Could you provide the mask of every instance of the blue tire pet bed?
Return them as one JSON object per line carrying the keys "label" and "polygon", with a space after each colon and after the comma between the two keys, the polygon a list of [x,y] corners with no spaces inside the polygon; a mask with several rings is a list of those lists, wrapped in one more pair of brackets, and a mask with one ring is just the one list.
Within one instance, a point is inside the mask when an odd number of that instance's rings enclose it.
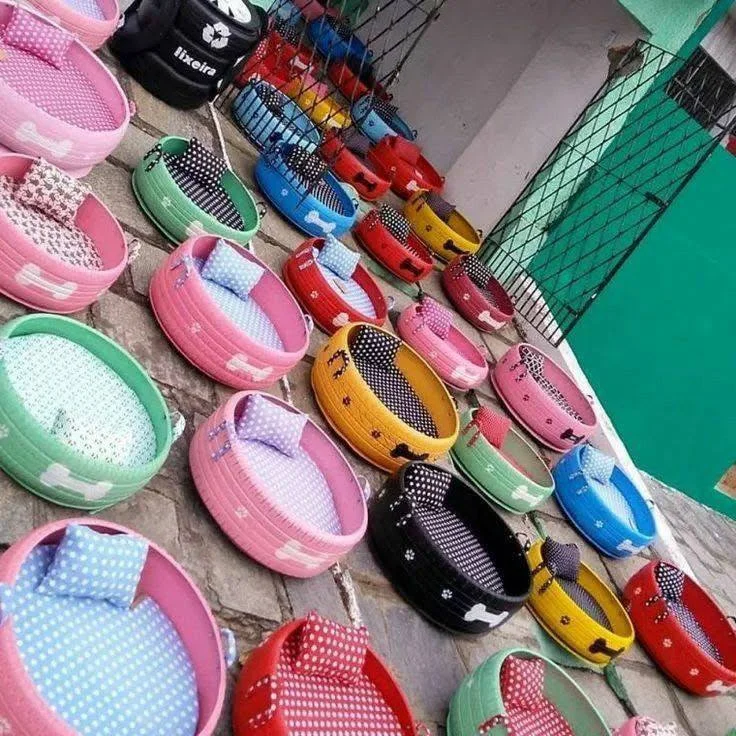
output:
{"label": "blue tire pet bed", "polygon": [[369,93],[360,98],[352,105],[351,114],[354,123],[364,135],[376,143],[387,136],[398,136],[411,141],[415,140],[417,136],[417,131],[411,129],[399,114],[397,107],[388,101]]}
{"label": "blue tire pet bed", "polygon": [[329,61],[342,60],[350,58],[359,61],[370,62],[373,54],[343,21],[330,15],[324,15],[307,23],[307,34],[310,40],[320,54]]}
{"label": "blue tire pet bed", "polygon": [[614,460],[589,445],[582,445],[573,449],[563,456],[552,471],[555,482],[555,495],[558,503],[570,521],[586,539],[605,555],[616,558],[623,558],[639,552],[652,543],[656,535],[656,525],[650,506],[631,480],[616,464]]}

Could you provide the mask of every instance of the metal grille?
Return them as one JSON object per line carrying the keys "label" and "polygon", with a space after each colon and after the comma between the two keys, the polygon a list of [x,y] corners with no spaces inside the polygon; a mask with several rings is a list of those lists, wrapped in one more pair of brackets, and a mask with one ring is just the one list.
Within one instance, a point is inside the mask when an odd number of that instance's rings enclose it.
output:
{"label": "metal grille", "polygon": [[479,255],[509,291],[519,315],[554,345],[560,343],[734,123],[733,85],[728,85],[720,68],[698,49],[690,60],[681,59],[642,40],[628,51],[556,148],[482,244]]}

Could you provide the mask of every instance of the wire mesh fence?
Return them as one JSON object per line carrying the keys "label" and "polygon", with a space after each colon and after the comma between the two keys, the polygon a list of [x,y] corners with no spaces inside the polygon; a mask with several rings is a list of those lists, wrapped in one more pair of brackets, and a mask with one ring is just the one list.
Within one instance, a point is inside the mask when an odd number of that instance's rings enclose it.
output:
{"label": "wire mesh fence", "polygon": [[642,40],[631,47],[610,72],[607,80],[484,242],[478,255],[508,289],[519,315],[555,346],[561,342],[715,147],[734,126],[734,84],[700,48],[689,60],[681,59]]}

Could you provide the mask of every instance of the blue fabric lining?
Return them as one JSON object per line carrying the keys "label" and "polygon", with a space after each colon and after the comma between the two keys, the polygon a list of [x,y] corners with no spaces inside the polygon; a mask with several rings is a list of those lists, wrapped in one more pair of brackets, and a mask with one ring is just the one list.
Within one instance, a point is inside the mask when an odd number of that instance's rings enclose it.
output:
{"label": "blue fabric lining", "polygon": [[336,293],[348,304],[361,314],[371,318],[375,318],[376,314],[374,305],[366,291],[356,282],[354,278],[347,279],[343,279],[332,270],[317,260],[318,251],[313,248],[313,255],[317,266],[330,287]]}

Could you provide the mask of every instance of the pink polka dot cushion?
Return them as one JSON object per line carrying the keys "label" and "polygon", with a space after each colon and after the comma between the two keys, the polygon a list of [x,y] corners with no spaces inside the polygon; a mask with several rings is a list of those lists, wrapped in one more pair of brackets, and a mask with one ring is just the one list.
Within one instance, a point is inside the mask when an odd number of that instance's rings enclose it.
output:
{"label": "pink polka dot cushion", "polygon": [[542,659],[523,659],[509,655],[504,662],[501,669],[501,688],[504,704],[507,710],[521,709],[529,711],[539,711],[547,702],[544,696],[544,687],[545,665]]}
{"label": "pink polka dot cushion", "polygon": [[256,440],[269,445],[292,458],[297,454],[300,444],[303,431],[308,419],[308,415],[292,411],[266,398],[260,394],[253,394],[248,397],[245,408],[237,424],[236,430],[239,438],[243,440],[249,439]]}
{"label": "pink polka dot cushion", "polygon": [[324,618],[315,612],[311,612],[301,632],[298,652],[293,668],[299,673],[320,676],[345,684],[351,684],[361,676],[365,661],[369,636],[366,627],[354,628],[346,627],[329,619]]}
{"label": "pink polka dot cushion", "polygon": [[73,39],[70,34],[43,21],[33,14],[17,6],[13,10],[12,17],[6,28],[4,40],[7,44],[26,51],[40,59],[58,68],[63,66],[68,49]]}
{"label": "pink polka dot cushion", "polygon": [[449,335],[450,329],[452,326],[452,313],[432,298],[426,297],[422,300],[421,307],[421,314],[427,327],[439,337],[445,340]]}

